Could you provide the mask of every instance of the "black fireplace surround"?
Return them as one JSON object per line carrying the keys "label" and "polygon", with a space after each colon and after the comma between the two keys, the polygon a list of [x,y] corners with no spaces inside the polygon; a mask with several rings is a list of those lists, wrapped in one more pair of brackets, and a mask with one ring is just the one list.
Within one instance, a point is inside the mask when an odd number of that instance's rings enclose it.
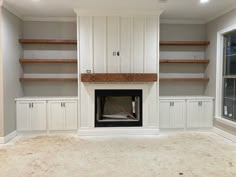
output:
{"label": "black fireplace surround", "polygon": [[143,123],[142,118],[142,94],[143,96],[142,90],[95,90],[95,127],[142,127]]}

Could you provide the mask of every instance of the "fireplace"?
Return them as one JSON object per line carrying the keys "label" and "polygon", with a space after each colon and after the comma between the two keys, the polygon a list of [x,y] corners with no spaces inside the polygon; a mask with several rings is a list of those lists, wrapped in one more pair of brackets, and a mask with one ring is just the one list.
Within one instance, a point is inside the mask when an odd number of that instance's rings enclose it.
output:
{"label": "fireplace", "polygon": [[95,127],[142,127],[142,90],[95,90]]}

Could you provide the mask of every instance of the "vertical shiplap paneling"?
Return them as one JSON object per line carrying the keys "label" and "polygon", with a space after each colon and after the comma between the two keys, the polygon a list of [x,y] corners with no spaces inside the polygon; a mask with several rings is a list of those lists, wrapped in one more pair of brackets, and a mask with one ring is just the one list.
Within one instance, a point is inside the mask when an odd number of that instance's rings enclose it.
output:
{"label": "vertical shiplap paneling", "polygon": [[119,57],[115,56],[113,56],[113,52],[118,52],[119,50],[119,21],[120,23],[119,17],[107,17],[107,72],[110,73],[118,73],[119,71]]}
{"label": "vertical shiplap paneling", "polygon": [[136,17],[134,18],[133,27],[133,59],[131,64],[133,65],[133,72],[136,73],[143,73],[144,71],[144,34],[145,18],[141,17]]}
{"label": "vertical shiplap paneling", "polygon": [[121,18],[120,35],[120,69],[121,73],[130,73],[131,71],[131,46],[132,36],[131,38],[132,30],[132,18],[130,17],[123,17]]}
{"label": "vertical shiplap paneling", "polygon": [[158,30],[157,21],[158,23],[157,17],[147,17],[145,21],[145,49],[144,68],[144,72],[147,73],[153,73],[157,72],[157,40]]}
{"label": "vertical shiplap paneling", "polygon": [[106,73],[106,17],[94,17],[94,38],[94,73]]}
{"label": "vertical shiplap paneling", "polygon": [[93,37],[91,34],[92,27],[91,24],[91,17],[80,17],[80,35],[79,33],[80,42],[79,40],[80,46],[80,65],[81,73],[85,73],[87,69],[88,70],[92,70],[93,68],[91,56],[92,52],[91,45],[92,47],[91,40],[92,42],[91,38]]}

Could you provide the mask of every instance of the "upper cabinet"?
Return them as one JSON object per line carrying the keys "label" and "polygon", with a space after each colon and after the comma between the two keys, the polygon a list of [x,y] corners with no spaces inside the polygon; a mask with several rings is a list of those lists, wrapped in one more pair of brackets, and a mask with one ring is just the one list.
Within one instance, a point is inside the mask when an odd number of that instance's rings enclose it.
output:
{"label": "upper cabinet", "polygon": [[159,16],[145,16],[140,16],[84,16],[78,17],[79,27],[79,53],[81,73],[91,72],[94,73],[157,73],[159,44],[158,34],[159,22]]}

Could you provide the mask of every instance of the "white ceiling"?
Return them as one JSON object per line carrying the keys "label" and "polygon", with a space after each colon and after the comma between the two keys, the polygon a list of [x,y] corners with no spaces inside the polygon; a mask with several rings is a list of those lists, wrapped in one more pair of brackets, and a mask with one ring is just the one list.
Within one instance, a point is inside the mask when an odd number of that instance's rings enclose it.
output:
{"label": "white ceiling", "polygon": [[104,9],[106,8],[113,9],[166,9],[161,16],[162,19],[173,20],[197,21],[206,22],[210,20],[231,10],[236,7],[236,0],[210,0],[210,2],[206,4],[200,4],[198,0],[4,0],[4,6],[15,13],[22,17],[23,19],[42,18],[50,17],[51,18],[56,18],[60,17],[67,18],[76,17],[73,9],[78,8],[99,8]]}

